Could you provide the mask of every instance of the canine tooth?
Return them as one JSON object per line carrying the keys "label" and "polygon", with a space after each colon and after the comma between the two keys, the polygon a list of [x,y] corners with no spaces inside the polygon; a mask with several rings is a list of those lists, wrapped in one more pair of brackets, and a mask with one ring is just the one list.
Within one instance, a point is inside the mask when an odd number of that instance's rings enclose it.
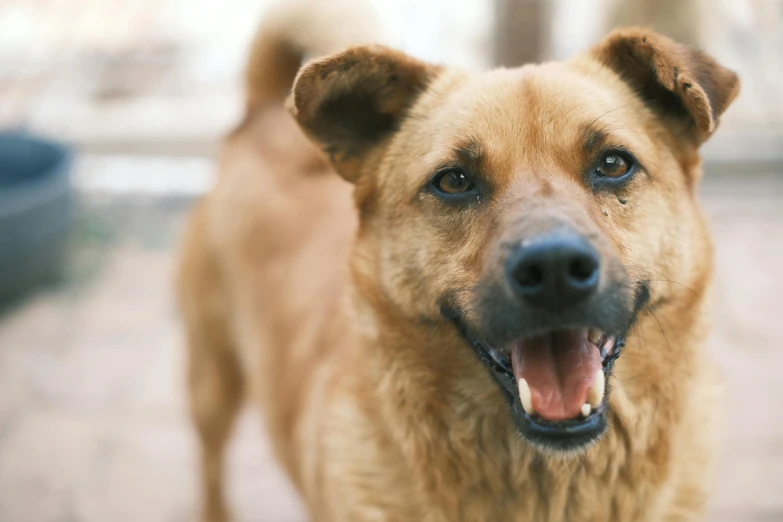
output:
{"label": "canine tooth", "polygon": [[531,392],[529,386],[527,382],[524,378],[520,378],[518,382],[518,386],[520,398],[520,401],[525,412],[529,415],[535,414],[535,410],[533,409]]}
{"label": "canine tooth", "polygon": [[592,408],[590,404],[589,403],[585,403],[581,408],[581,412],[583,417],[587,417],[591,414]]}
{"label": "canine tooth", "polygon": [[603,399],[605,390],[605,377],[602,369],[598,369],[595,374],[591,388],[588,393],[588,402],[592,408],[597,409],[600,405]]}
{"label": "canine tooth", "polygon": [[588,333],[588,340],[592,343],[598,346],[603,336],[603,333],[599,330],[595,328],[591,328]]}

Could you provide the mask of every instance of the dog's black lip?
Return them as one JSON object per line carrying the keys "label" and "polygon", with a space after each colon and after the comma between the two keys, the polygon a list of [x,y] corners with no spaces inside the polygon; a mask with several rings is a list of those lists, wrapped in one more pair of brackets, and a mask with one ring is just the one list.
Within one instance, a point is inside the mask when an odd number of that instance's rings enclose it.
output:
{"label": "dog's black lip", "polygon": [[515,403],[512,407],[512,413],[517,419],[522,418],[524,423],[518,423],[517,428],[526,439],[533,443],[551,450],[567,451],[585,447],[596,441],[605,431],[607,424],[607,412],[609,408],[605,400],[594,413],[586,418],[573,419],[560,421],[548,421],[525,413]]}

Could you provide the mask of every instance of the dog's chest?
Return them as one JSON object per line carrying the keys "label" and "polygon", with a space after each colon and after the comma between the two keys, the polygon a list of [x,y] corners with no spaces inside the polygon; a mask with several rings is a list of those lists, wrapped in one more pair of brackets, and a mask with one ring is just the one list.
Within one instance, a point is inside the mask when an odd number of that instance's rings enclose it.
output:
{"label": "dog's chest", "polygon": [[469,521],[567,522],[643,522],[659,520],[665,490],[655,477],[628,462],[620,450],[615,458],[605,453],[599,458],[545,460],[531,452],[512,452],[503,456],[484,450],[469,453],[459,450],[452,453],[442,444],[439,459],[434,458],[439,452],[431,447],[430,459],[421,458],[413,471],[418,480],[407,482],[403,502],[418,498],[420,519],[435,522]]}

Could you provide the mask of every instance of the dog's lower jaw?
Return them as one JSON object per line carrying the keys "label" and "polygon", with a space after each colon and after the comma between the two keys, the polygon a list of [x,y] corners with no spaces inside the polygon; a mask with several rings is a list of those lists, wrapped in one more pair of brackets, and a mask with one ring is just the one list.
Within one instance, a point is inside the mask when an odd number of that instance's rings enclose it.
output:
{"label": "dog's lower jaw", "polygon": [[[367,358],[383,354],[373,368],[379,373],[366,376],[379,393],[366,405],[371,425],[389,426],[391,441],[400,453],[400,459],[392,464],[400,476],[408,476],[418,490],[411,498],[422,498],[421,513],[439,512],[444,520],[462,520],[474,513],[485,513],[483,520],[588,520],[592,517],[612,518],[613,513],[628,521],[649,520],[662,504],[661,491],[672,491],[665,483],[678,484],[673,468],[687,465],[688,455],[674,457],[670,429],[659,424],[661,414],[676,424],[686,419],[686,403],[667,393],[658,395],[630,377],[644,372],[652,351],[667,346],[652,317],[643,317],[630,337],[624,356],[614,361],[616,376],[609,381],[613,390],[604,414],[608,429],[598,438],[575,449],[561,449],[538,445],[520,436],[514,426],[506,399],[458,335],[443,326],[420,324],[409,329],[415,337],[401,338],[389,324],[378,331],[391,333],[374,339],[365,346]],[[687,385],[693,377],[675,370],[653,389]],[[662,473],[646,463],[651,458],[665,460]],[[696,502],[685,510],[692,510],[694,521],[702,503]],[[585,500],[584,491],[590,491],[593,498]]]}

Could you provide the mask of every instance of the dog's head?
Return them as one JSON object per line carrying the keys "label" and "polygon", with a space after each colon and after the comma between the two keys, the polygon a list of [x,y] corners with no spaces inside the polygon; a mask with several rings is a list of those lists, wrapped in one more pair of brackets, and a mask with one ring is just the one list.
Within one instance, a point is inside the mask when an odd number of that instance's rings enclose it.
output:
{"label": "dog's head", "polygon": [[648,31],[632,29],[615,32],[591,51],[572,60],[473,75],[426,64],[381,46],[353,48],[306,65],[297,77],[290,107],[303,130],[324,148],[337,172],[355,184],[360,227],[353,267],[373,300],[415,321],[449,321],[470,345],[508,399],[516,428],[532,444],[575,451],[598,438],[607,426],[606,380],[639,313],[667,298],[666,291],[651,293],[651,280],[677,279],[685,284],[706,285],[710,271],[710,244],[694,195],[700,173],[699,146],[715,129],[719,117],[739,92],[738,78],[706,55]]}

